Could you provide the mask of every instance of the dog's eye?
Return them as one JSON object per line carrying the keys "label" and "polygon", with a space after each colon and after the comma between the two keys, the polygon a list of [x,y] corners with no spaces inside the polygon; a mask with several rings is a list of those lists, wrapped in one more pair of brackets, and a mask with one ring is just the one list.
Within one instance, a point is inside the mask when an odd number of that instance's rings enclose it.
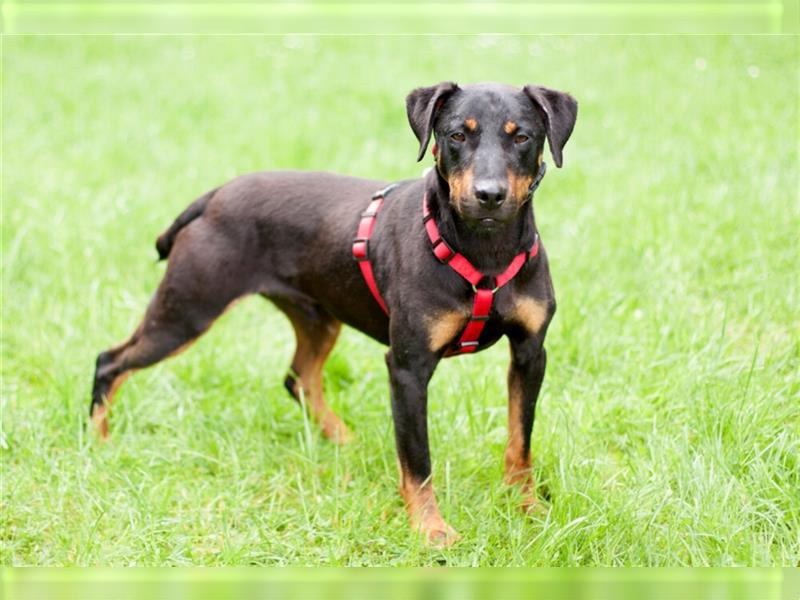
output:
{"label": "dog's eye", "polygon": [[461,143],[459,142],[464,142],[466,138],[464,134],[460,132],[457,132],[450,135],[450,138],[455,141]]}
{"label": "dog's eye", "polygon": [[517,144],[522,144],[528,141],[530,137],[523,135],[518,135],[514,137],[514,143]]}

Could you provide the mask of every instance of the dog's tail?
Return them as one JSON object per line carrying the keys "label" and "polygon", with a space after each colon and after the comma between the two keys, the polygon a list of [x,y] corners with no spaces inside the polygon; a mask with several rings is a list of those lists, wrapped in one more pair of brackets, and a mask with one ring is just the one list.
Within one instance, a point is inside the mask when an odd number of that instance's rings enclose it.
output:
{"label": "dog's tail", "polygon": [[196,200],[179,215],[168,229],[158,237],[155,244],[159,256],[159,260],[163,260],[167,258],[173,246],[176,236],[180,230],[194,220],[202,215],[209,201],[218,189],[215,189],[208,192]]}

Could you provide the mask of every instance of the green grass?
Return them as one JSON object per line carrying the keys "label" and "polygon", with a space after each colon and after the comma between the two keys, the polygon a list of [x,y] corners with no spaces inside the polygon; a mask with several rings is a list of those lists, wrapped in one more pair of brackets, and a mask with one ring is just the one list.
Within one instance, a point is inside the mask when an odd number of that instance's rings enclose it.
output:
{"label": "green grass", "polygon": [[[3,40],[3,305],[0,557],[2,564],[159,565],[799,565],[800,558],[800,352],[798,324],[798,82],[796,37],[490,37],[105,37],[8,37]],[[538,82],[574,93],[580,103],[579,119],[561,170],[551,169],[535,199],[538,223],[550,257],[559,309],[547,340],[549,363],[534,429],[533,450],[538,480],[550,489],[551,502],[535,515],[524,517],[501,482],[505,426],[506,345],[442,363],[430,387],[430,424],[435,480],[444,516],[465,538],[445,551],[428,550],[409,532],[399,495],[383,348],[350,329],[344,332],[325,370],[328,399],[358,437],[344,450],[326,443],[281,388],[294,345],[289,325],[276,309],[254,297],[230,312],[189,352],[131,377],[116,399],[110,444],[99,446],[84,430],[95,354],[126,337],[138,321],[165,267],[155,262],[154,239],[195,196],[241,172],[278,168],[321,169],[392,180],[417,175],[416,142],[405,121],[403,98],[409,89],[441,80]]]}

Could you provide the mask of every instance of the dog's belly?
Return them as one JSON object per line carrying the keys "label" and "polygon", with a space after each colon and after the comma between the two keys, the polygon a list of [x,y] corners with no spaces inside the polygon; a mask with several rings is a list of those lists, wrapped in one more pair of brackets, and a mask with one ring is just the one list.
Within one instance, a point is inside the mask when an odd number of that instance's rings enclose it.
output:
{"label": "dog's belly", "polygon": [[[344,303],[340,297],[330,298],[326,295],[317,298],[320,304],[331,314],[345,324],[359,331],[385,345],[389,345],[389,319],[377,305],[372,297],[365,298],[360,294],[356,296],[351,294],[350,298],[355,299]],[[375,306],[369,304],[374,302]]]}

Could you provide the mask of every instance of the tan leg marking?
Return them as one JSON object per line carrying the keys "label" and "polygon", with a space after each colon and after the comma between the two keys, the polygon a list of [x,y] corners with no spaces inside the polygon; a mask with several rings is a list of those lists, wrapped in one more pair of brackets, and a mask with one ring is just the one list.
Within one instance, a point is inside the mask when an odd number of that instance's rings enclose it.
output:
{"label": "tan leg marking", "polygon": [[109,435],[108,418],[108,411],[106,405],[104,404],[99,406],[95,406],[92,411],[91,420],[93,425],[93,429],[102,441],[107,440]]}
{"label": "tan leg marking", "polygon": [[535,487],[532,472],[530,452],[525,453],[525,443],[521,417],[522,407],[524,400],[522,376],[511,366],[509,370],[508,379],[508,440],[504,456],[505,475],[504,480],[509,485],[519,485],[522,493],[522,508],[526,510],[535,505]]}
{"label": "tan leg marking", "polygon": [[460,535],[443,520],[435,496],[432,484],[430,480],[423,482],[415,481],[401,466],[401,475],[400,492],[404,500],[409,516],[412,529],[421,532],[429,544],[441,548],[451,545],[460,539]]}
{"label": "tan leg marking", "polygon": [[517,125],[517,124],[513,121],[508,120],[504,125],[504,130],[508,135],[512,134],[516,131],[518,126]]}
{"label": "tan leg marking", "polygon": [[103,404],[94,408],[92,412],[91,419],[94,429],[99,435],[101,439],[105,441],[109,435],[109,430],[108,419],[111,405],[118,390],[131,374],[134,370],[129,370],[118,376],[113,382],[105,398]]}
{"label": "tan leg marking", "polygon": [[294,388],[299,399],[301,389],[303,402],[308,409],[312,417],[320,426],[325,437],[337,444],[344,444],[352,440],[352,434],[344,423],[329,407],[324,398],[322,373],[324,364],[334,345],[342,325],[338,322],[331,322],[324,336],[313,340],[308,337],[304,329],[293,321],[297,338],[297,349],[292,364],[292,368],[298,376],[297,384]]}
{"label": "tan leg marking", "polygon": [[435,353],[451,342],[455,340],[455,338],[463,328],[466,323],[470,313],[457,311],[442,312],[425,319],[427,326],[429,338],[429,348]]}
{"label": "tan leg marking", "polygon": [[516,298],[514,308],[511,317],[512,320],[524,326],[530,333],[536,333],[540,330],[548,316],[548,311],[547,306],[544,302],[528,297]]}

